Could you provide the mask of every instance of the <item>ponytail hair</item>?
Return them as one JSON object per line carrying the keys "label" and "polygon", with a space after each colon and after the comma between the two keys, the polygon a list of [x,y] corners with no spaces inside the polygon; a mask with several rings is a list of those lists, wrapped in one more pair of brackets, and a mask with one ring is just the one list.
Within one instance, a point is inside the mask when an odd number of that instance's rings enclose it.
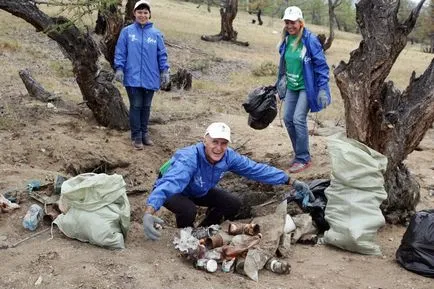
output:
{"label": "ponytail hair", "polygon": [[[297,20],[301,23],[301,27],[299,32],[294,43],[293,50],[295,50],[298,46],[300,42],[304,31],[305,23],[303,19],[301,19]],[[288,34],[284,24],[284,26],[282,29],[281,38],[277,46],[277,48],[278,50],[283,43],[284,42],[287,35]]]}
{"label": "ponytail hair", "polygon": [[300,22],[301,26],[301,27],[298,34],[297,35],[296,39],[293,45],[295,45],[292,47],[293,51],[295,51],[297,47],[298,47],[302,37],[304,31],[305,23],[303,19],[299,19],[301,20],[297,20]]}

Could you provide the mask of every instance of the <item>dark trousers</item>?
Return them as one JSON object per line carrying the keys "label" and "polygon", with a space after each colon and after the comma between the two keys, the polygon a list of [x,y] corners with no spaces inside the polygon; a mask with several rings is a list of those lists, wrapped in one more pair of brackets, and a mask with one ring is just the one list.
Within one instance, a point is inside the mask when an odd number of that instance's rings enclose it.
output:
{"label": "dark trousers", "polygon": [[129,98],[130,108],[129,113],[129,117],[131,132],[131,137],[132,141],[136,141],[141,142],[146,136],[148,132],[148,124],[150,115],[151,107],[154,91],[146,89],[139,87],[131,87],[127,86],[126,89]]}
{"label": "dark trousers", "polygon": [[238,212],[241,206],[241,201],[237,196],[233,194],[218,188],[212,188],[205,196],[198,198],[194,198],[182,195],[183,194],[176,194],[167,199],[163,206],[175,214],[178,228],[193,227],[197,212],[197,206],[209,207],[206,217],[198,226],[209,226],[215,224],[220,224],[223,218],[226,219],[232,219]]}

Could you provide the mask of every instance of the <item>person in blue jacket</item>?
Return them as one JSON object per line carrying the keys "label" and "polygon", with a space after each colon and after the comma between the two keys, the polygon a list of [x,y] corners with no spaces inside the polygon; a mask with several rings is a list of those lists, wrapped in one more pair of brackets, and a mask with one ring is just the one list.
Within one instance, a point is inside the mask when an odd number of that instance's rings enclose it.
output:
{"label": "person in blue jacket", "polygon": [[207,226],[220,223],[224,219],[232,219],[237,213],[241,206],[241,200],[235,195],[215,186],[225,174],[229,171],[256,181],[273,185],[286,184],[292,185],[295,190],[304,192],[310,191],[308,186],[303,182],[291,179],[289,175],[284,171],[268,165],[255,162],[247,157],[241,155],[227,145],[231,140],[231,130],[225,123],[217,122],[207,126],[203,141],[191,146],[180,149],[160,169],[160,175],[154,185],[153,190],[147,200],[143,221],[144,231],[146,237],[152,240],[159,240],[161,233],[154,228],[156,223],[164,222],[153,214],[163,206],[176,215],[177,228],[192,227],[195,220],[198,206],[209,207],[209,212],[199,226]]}
{"label": "person in blue jacket", "polygon": [[144,145],[153,145],[148,132],[148,124],[153,96],[155,91],[163,87],[167,86],[170,81],[168,58],[162,34],[150,21],[151,15],[151,5],[145,0],[140,0],[135,4],[133,12],[135,18],[135,22],[123,28],[120,33],[115,50],[114,65],[116,71],[115,78],[117,81],[122,82],[126,89],[130,104],[129,117],[131,132],[131,137],[133,148],[140,150],[144,148]]}
{"label": "person in blue jacket", "polygon": [[291,141],[294,153],[294,158],[290,164],[289,173],[295,173],[300,172],[307,168],[311,165],[311,157],[309,149],[309,139],[307,121],[307,115],[309,111],[313,112],[317,112],[325,108],[330,104],[331,100],[329,85],[329,70],[323,50],[322,46],[317,37],[305,27],[302,12],[299,7],[294,6],[286,8],[283,18],[284,24],[281,42],[279,46],[280,59],[279,66],[278,79],[276,84],[279,96],[284,103],[284,122]]}

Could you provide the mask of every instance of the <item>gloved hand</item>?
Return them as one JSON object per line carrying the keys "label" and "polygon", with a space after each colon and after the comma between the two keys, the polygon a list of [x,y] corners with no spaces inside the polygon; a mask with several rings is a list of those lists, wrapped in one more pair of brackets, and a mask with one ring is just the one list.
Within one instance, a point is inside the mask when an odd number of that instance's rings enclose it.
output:
{"label": "gloved hand", "polygon": [[318,94],[318,103],[321,104],[321,105],[323,109],[326,108],[328,104],[328,100],[327,95],[325,90],[321,89]]}
{"label": "gloved hand", "polygon": [[160,75],[160,86],[161,88],[165,88],[169,85],[170,81],[170,74],[169,70],[165,70],[167,71],[163,71]]}
{"label": "gloved hand", "polygon": [[165,222],[164,221],[157,217],[149,213],[145,213],[143,217],[143,221],[144,233],[146,237],[152,240],[159,240],[161,233],[153,226],[156,224],[162,224]]}
{"label": "gloved hand", "polygon": [[292,183],[292,187],[294,188],[296,192],[299,192],[306,196],[306,195],[310,197],[307,199],[311,202],[315,201],[315,197],[307,184],[301,181],[295,180]]}
{"label": "gloved hand", "polygon": [[120,69],[118,69],[115,74],[114,79],[119,82],[122,83],[123,83],[124,78],[124,74],[122,70]]}

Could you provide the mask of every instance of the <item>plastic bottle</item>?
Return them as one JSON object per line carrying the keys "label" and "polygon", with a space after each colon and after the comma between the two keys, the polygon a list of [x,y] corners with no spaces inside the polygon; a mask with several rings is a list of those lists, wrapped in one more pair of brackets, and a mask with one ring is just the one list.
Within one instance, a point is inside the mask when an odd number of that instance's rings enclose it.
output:
{"label": "plastic bottle", "polygon": [[278,274],[289,274],[290,272],[291,266],[286,262],[273,257],[274,258],[270,258],[265,265],[265,268],[268,270]]}
{"label": "plastic bottle", "polygon": [[23,227],[29,230],[34,231],[37,227],[44,214],[43,210],[40,206],[36,204],[32,204],[29,208],[23,220]]}

